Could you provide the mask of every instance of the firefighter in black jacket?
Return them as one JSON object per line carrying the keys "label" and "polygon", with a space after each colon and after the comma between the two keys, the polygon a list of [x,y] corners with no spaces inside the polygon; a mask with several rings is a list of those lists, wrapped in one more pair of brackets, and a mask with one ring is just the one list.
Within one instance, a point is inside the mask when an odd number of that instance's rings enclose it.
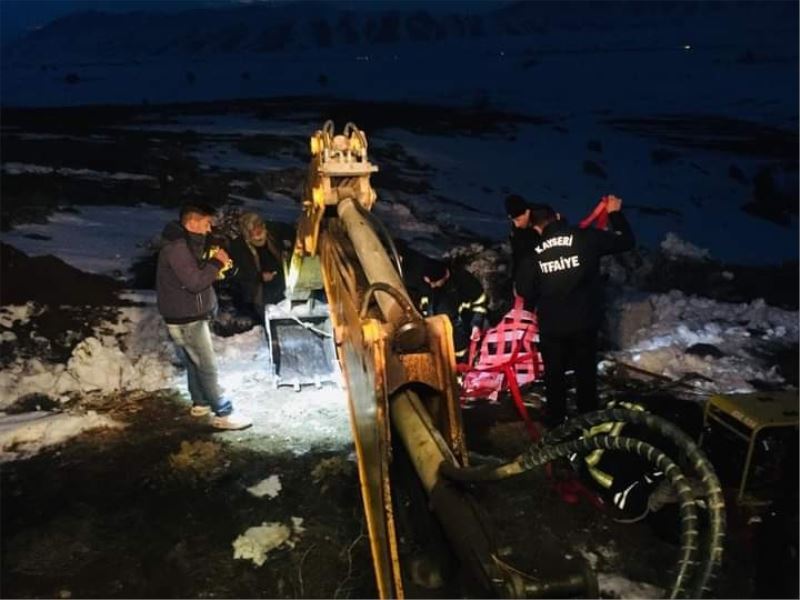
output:
{"label": "firefighter in black jacket", "polygon": [[404,277],[410,296],[423,316],[438,314],[445,314],[450,318],[453,328],[454,347],[457,360],[466,360],[471,338],[479,336],[480,330],[484,328],[487,314],[487,298],[482,285],[475,276],[465,270],[425,256],[418,253],[406,251],[403,255],[403,263]]}
{"label": "firefighter in black jacket", "polygon": [[533,226],[541,235],[540,241],[524,259],[516,274],[517,291],[526,298],[526,302],[537,306],[540,334],[540,345],[545,367],[545,382],[548,408],[545,424],[552,426],[561,422],[566,415],[566,382],[565,373],[570,362],[574,366],[578,411],[585,412],[596,410],[598,405],[596,359],[597,333],[603,317],[603,285],[600,272],[600,256],[630,250],[634,244],[634,236],[627,221],[620,211],[622,200],[610,195],[607,206],[610,227],[608,231],[575,228],[565,225],[551,207],[532,209],[531,216]]}

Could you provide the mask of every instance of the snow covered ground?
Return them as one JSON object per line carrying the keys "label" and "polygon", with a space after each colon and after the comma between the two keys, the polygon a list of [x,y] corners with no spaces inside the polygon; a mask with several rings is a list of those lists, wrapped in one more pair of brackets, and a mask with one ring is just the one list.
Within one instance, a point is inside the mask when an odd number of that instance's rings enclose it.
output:
{"label": "snow covered ground", "polygon": [[[47,364],[37,359],[14,362],[0,373],[0,411],[24,396],[40,396],[65,402],[77,394],[110,394],[121,391],[175,389],[180,391],[190,406],[185,374],[180,367],[155,305],[153,292],[141,292],[129,297],[138,301],[140,306],[122,308],[118,321],[101,325],[95,335],[80,341],[66,364]],[[326,385],[320,389],[273,390],[271,378],[267,370],[267,348],[263,329],[256,328],[241,334],[226,338],[214,336],[213,340],[219,363],[221,386],[234,403],[235,410],[254,419],[255,425],[249,434],[264,437],[263,446],[277,452],[306,452],[310,450],[341,449],[352,443],[345,394],[339,386]],[[0,438],[0,458],[7,459],[31,455],[41,448],[58,443],[86,428],[107,426],[107,422],[90,413],[59,417],[43,413],[34,428],[31,422],[16,415],[3,416],[0,421],[3,434]],[[16,320],[27,318],[35,308],[30,305],[0,308],[0,328],[7,337]],[[41,435],[37,444],[35,435],[38,431]],[[75,424],[82,421],[86,424],[80,427]]]}
{"label": "snow covered ground", "polygon": [[[616,341],[620,349],[609,357],[671,378],[697,373],[712,380],[696,383],[703,391],[740,392],[753,390],[752,380],[780,384],[781,376],[757,351],[765,344],[790,344],[798,342],[797,312],[786,311],[755,301],[748,304],[732,304],[687,296],[677,291],[643,298],[634,291],[617,299],[618,329],[628,332]],[[380,197],[374,212],[397,233],[425,252],[440,253],[448,246],[448,232],[461,227],[500,239],[508,231],[508,222],[498,211],[501,189],[520,189],[508,182],[533,170],[557,181],[548,169],[507,169],[520,141],[413,134],[404,130],[385,130],[370,139],[374,148],[401,144],[404,153],[426,167],[433,192],[421,196],[389,188]],[[183,386],[164,332],[149,293],[135,292],[143,306],[123,309],[118,323],[103,327],[107,332],[80,341],[66,364],[48,364],[38,359],[14,362],[0,373],[0,409],[26,395],[41,394],[62,399],[71,394],[137,389],[150,390]],[[51,254],[84,271],[124,277],[135,260],[148,256],[163,225],[174,218],[174,211],[147,204],[132,206],[74,206],[51,215],[45,223],[22,224],[0,235],[1,240],[31,255]],[[331,390],[325,394],[305,393],[302,402],[281,401],[281,410],[261,400],[267,386],[264,339],[255,331],[228,338],[215,338],[225,386],[246,411],[258,414],[266,430],[288,447],[300,452],[316,444],[343,444],[350,437],[342,393]],[[268,192],[261,198],[242,193],[255,169],[296,165],[298,159],[280,154],[263,160],[232,152],[231,140],[219,142],[216,151],[207,147],[198,156],[204,169],[235,170],[238,178],[231,180],[229,197],[242,209],[256,210],[272,221],[294,222],[299,212],[298,200],[280,192]],[[296,135],[311,126],[274,121],[267,125],[251,116],[193,116],[165,126],[221,136],[254,131]],[[715,238],[701,221],[702,242],[724,241],[728,257],[753,244],[730,244],[730,233],[739,220],[752,234],[775,238],[776,231],[784,234],[776,248],[793,237],[776,225],[733,210],[720,217],[728,220]],[[59,169],[49,165],[3,163],[5,174],[59,172],[61,176],[104,178],[118,184],[147,177],[141,174]],[[666,256],[703,262],[717,257],[704,245],[696,245],[670,230],[652,245]],[[32,304],[0,308],[0,339],[12,341],[14,321],[25,321],[39,309]],[[473,269],[485,280],[506,266],[501,255],[465,249]],[[644,242],[658,230],[646,226],[631,204],[635,229],[646,233]],[[715,354],[686,353],[694,344],[711,344],[720,351]],[[401,170],[402,155],[395,154],[392,163],[379,165],[387,172]],[[531,141],[539,136],[532,127],[520,127],[517,135]],[[489,186],[494,202],[480,204],[483,186]],[[306,423],[310,417],[317,425],[293,432],[293,424]],[[468,208],[461,208],[446,198],[464,200]],[[157,135],[159,124],[142,125]],[[648,186],[658,179],[652,175],[641,180]],[[713,193],[722,198],[727,192],[720,189]],[[685,186],[695,186],[696,179],[688,179]],[[569,154],[569,143],[558,151]],[[562,134],[545,132],[545,139]],[[449,248],[451,256],[462,250]]]}
{"label": "snow covered ground", "polygon": [[636,323],[640,325],[631,338],[622,341],[627,344],[620,351],[609,353],[616,360],[676,380],[689,375],[700,375],[706,379],[693,382],[698,390],[709,393],[745,393],[755,391],[753,381],[780,385],[784,380],[777,372],[777,367],[758,357],[758,350],[768,344],[786,345],[798,341],[798,312],[767,306],[762,298],[749,303],[726,303],[695,296],[688,296],[676,289],[667,294],[653,294],[643,300],[638,299],[628,303],[622,298],[617,307],[622,315],[621,329],[630,328],[624,317],[633,313],[644,304],[649,306],[651,318]]}
{"label": "snow covered ground", "polygon": [[[761,300],[740,304],[719,302],[674,291],[667,294],[620,296],[615,306],[617,330],[629,332],[615,340],[623,346],[608,357],[674,379],[698,374],[706,378],[694,384],[703,392],[753,392],[753,380],[779,385],[783,381],[773,365],[757,352],[766,344],[789,345],[798,341],[798,313],[768,306]],[[121,308],[118,321],[101,325],[95,335],[79,341],[66,364],[49,364],[37,358],[14,361],[0,373],[0,410],[25,396],[40,395],[65,401],[76,394],[171,388],[181,390],[187,398],[184,375],[180,372],[161,320],[155,308],[153,292],[138,291],[127,296],[141,305]],[[334,387],[298,392],[272,390],[267,368],[267,348],[263,331],[257,328],[231,337],[213,337],[219,361],[222,385],[241,411],[256,418],[255,433],[269,437],[276,449],[303,452],[316,447],[345,447],[351,440],[344,392]],[[0,307],[0,337],[13,341],[15,322],[27,320],[43,310],[31,304]],[[69,248],[69,229],[58,223],[50,234],[54,240],[63,239]],[[686,351],[699,344],[711,345],[712,351],[694,353]],[[12,447],[18,438],[6,435],[2,447]],[[59,441],[51,431],[41,442],[47,444]],[[65,424],[65,436],[77,433],[72,425]],[[29,439],[25,450],[29,453],[34,449]],[[92,414],[85,416],[98,425]]]}
{"label": "snow covered ground", "polygon": [[[398,184],[380,188],[375,212],[397,234],[428,253],[451,251],[450,235],[477,235],[484,240],[503,240],[509,228],[501,204],[506,193],[519,192],[531,199],[550,201],[573,222],[584,216],[602,194],[613,191],[622,197],[641,245],[687,259],[763,263],[797,258],[796,216],[788,226],[752,216],[739,208],[753,195],[749,183],[766,163],[762,154],[733,153],[713,148],[705,136],[747,138],[748,132],[707,133],[708,126],[692,117],[678,123],[690,131],[666,152],[663,141],[621,129],[612,119],[659,114],[712,113],[782,124],[796,120],[796,103],[786,91],[785,63],[764,62],[743,71],[728,62],[734,47],[665,46],[592,53],[584,43],[568,52],[538,51],[514,38],[500,57],[480,45],[467,50],[481,58],[471,67],[491,71],[494,85],[484,106],[472,117],[479,125],[482,112],[500,106],[523,114],[484,132],[469,133],[469,126],[448,134],[433,118],[427,124],[398,116],[398,124],[366,132],[381,172],[424,186],[421,194]],[[688,297],[678,291],[646,298],[620,299],[617,310],[623,320],[635,312],[635,332],[627,337],[614,358],[672,378],[696,372],[710,379],[701,389],[725,392],[753,390],[751,381],[781,383],[774,367],[756,356],[761,343],[797,343],[797,315],[757,302],[741,305]],[[14,362],[0,374],[0,408],[27,394],[43,394],[59,398],[76,393],[179,387],[181,381],[150,297],[142,307],[123,309],[120,321],[110,327],[120,335],[98,335],[81,341],[66,364],[46,364],[36,359]],[[322,124],[300,109],[264,118],[250,111],[222,114],[215,108],[183,116],[148,114],[121,129],[157,137],[176,132],[202,138],[189,149],[203,171],[235,173],[227,196],[242,209],[256,210],[271,220],[294,223],[299,212],[298,198],[268,189],[260,197],[244,191],[260,173],[303,166],[303,161],[285,148],[270,155],[253,155],[240,151],[234,142],[268,134],[303,140]],[[134,261],[152,253],[154,239],[175,211],[143,203],[130,206],[82,205],[82,198],[72,198],[43,223],[24,223],[0,234],[1,240],[31,255],[52,254],[85,271],[124,277]],[[318,443],[341,443],[349,436],[341,392],[333,392],[330,407],[322,393],[278,410],[262,411],[264,340],[254,332],[216,340],[225,386],[242,406],[276,420],[289,446],[300,451]],[[3,177],[35,175],[104,182],[159,184],[152,174],[12,161],[2,163]],[[102,88],[87,80],[69,100],[57,94],[40,96],[47,104],[129,100],[135,89],[108,85],[108,79],[124,74],[127,68],[103,69]],[[424,83],[399,96],[409,101],[464,101],[472,92],[441,89],[446,82],[418,72]],[[29,317],[35,306],[3,307],[0,339],[13,340],[12,321]],[[285,69],[274,83],[304,94],[302,69]],[[526,83],[518,61],[531,53],[542,57],[543,65]],[[601,93],[585,93],[582,88],[593,70],[607,77]],[[346,90],[346,79],[365,75],[341,63],[333,92]],[[321,424],[296,436],[290,427],[316,413]],[[425,67],[451,68],[456,50],[448,49]],[[697,343],[716,346],[718,356],[686,353]],[[9,104],[33,102],[22,94],[24,85],[2,99]],[[789,190],[797,186],[796,169],[775,180]],[[375,98],[394,97],[391,88],[377,86],[368,90]],[[475,271],[504,268],[472,256]],[[381,60],[357,65],[375,75],[386,66]],[[776,76],[781,86],[757,86],[759,80]],[[635,88],[617,81],[621,75],[638,78]],[[22,132],[22,139],[46,139],[47,134]],[[569,79],[556,79],[553,69],[573,72]],[[744,102],[743,94],[760,96],[761,102]],[[711,71],[717,80],[713,90],[706,76]],[[210,90],[199,85],[198,93],[206,100]],[[666,27],[659,35],[677,34]],[[103,96],[112,90],[124,96]],[[214,60],[205,65],[213,73]],[[689,80],[693,94],[683,87]]]}

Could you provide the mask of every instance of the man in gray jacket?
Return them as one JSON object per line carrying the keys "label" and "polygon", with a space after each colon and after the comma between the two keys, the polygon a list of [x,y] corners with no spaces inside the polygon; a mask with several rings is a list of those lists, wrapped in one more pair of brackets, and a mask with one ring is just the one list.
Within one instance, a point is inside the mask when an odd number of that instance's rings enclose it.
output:
{"label": "man in gray jacket", "polygon": [[180,222],[168,223],[162,234],[164,243],[158,257],[156,281],[158,308],[165,321],[170,336],[176,346],[177,353],[187,370],[189,390],[193,404],[190,414],[199,417],[214,415],[211,422],[216,429],[243,429],[252,425],[252,421],[244,417],[234,416],[232,403],[223,397],[218,382],[217,366],[212,344],[209,321],[217,309],[217,300],[213,285],[219,273],[230,260],[224,249],[218,248],[209,257],[204,257],[206,235],[211,231],[214,215],[213,208],[197,204],[182,206],[180,213]]}

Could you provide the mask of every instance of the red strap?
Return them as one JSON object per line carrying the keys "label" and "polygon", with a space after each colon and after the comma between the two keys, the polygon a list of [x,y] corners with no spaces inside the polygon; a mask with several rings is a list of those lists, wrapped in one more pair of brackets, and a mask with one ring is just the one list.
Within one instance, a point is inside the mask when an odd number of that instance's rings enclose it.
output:
{"label": "red strap", "polygon": [[467,366],[471,367],[474,365],[477,354],[479,340],[470,338],[470,342],[468,358]]}
{"label": "red strap", "polygon": [[607,208],[608,200],[608,196],[603,196],[590,215],[585,218],[578,224],[581,229],[589,227],[595,221],[598,229],[606,229],[608,221],[608,212]]}

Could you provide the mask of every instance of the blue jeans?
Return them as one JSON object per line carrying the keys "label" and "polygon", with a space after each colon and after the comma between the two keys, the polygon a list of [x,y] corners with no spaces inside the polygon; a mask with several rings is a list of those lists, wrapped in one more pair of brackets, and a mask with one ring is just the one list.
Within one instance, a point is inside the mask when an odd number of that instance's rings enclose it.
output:
{"label": "blue jeans", "polygon": [[183,324],[166,324],[169,334],[176,346],[177,354],[187,370],[189,391],[194,405],[207,406],[218,416],[225,416],[231,413],[233,409],[231,402],[223,398],[219,387],[216,360],[213,349],[208,321],[201,320]]}

